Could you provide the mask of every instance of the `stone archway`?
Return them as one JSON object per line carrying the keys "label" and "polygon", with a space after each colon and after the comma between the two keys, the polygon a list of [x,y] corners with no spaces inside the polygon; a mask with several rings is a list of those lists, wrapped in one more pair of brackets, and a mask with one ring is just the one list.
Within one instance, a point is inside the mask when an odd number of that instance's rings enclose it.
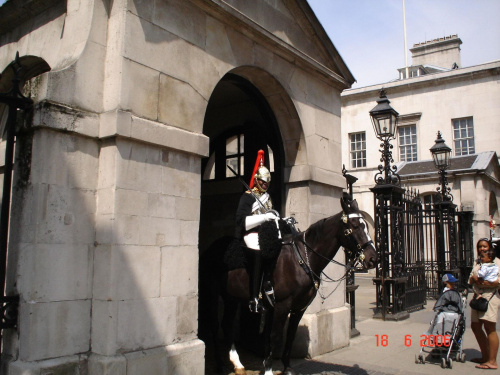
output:
{"label": "stone archway", "polygon": [[199,246],[201,254],[216,239],[226,235],[232,236],[234,229],[234,214],[240,195],[244,189],[240,181],[232,175],[225,166],[224,157],[226,143],[231,139],[240,143],[241,175],[248,184],[258,149],[265,149],[267,162],[272,174],[271,194],[276,208],[285,216],[286,189],[285,188],[287,169],[294,165],[300,154],[305,155],[305,147],[299,146],[302,135],[302,130],[298,116],[290,98],[281,84],[268,73],[255,67],[241,67],[233,70],[224,76],[216,86],[209,100],[204,120],[203,133],[210,138],[210,157],[202,162],[201,207]]}
{"label": "stone archway", "polygon": [[[270,190],[274,206],[285,216],[286,188],[286,168],[295,162],[300,148],[294,143],[290,148],[294,136],[298,144],[302,133],[297,114],[285,89],[267,72],[253,67],[236,68],[224,76],[215,87],[209,100],[204,120],[203,133],[210,138],[210,156],[202,161],[200,221],[199,238],[200,262],[203,262],[203,254],[215,241],[225,236],[233,236],[235,223],[235,212],[241,195],[245,188],[241,182],[226,167],[226,163],[230,163],[238,171],[245,182],[249,184],[258,149],[264,149],[266,164],[271,171],[272,179]],[[200,297],[199,302],[199,333],[202,340],[206,331],[207,301]],[[246,330],[258,332],[258,321],[253,322],[253,316],[245,316]],[[250,345],[258,339],[248,339]],[[204,294],[200,284],[200,295]]]}

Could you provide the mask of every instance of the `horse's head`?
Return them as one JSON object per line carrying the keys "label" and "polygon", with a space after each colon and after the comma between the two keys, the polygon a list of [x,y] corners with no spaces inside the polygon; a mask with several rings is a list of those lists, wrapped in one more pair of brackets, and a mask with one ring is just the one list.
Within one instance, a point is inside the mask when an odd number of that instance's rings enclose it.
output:
{"label": "horse's head", "polygon": [[353,266],[360,262],[365,269],[374,268],[378,262],[378,256],[373,242],[368,232],[368,226],[359,210],[356,200],[345,197],[341,199],[341,204],[343,211],[341,219],[343,230],[343,239],[342,244],[346,250],[349,263]]}

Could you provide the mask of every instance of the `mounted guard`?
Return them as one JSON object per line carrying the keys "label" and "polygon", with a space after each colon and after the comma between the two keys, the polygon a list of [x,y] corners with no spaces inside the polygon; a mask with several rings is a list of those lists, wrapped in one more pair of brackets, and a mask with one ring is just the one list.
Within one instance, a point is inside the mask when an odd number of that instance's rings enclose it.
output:
{"label": "mounted guard", "polygon": [[[275,300],[273,287],[271,282],[275,259],[267,259],[275,257],[264,256],[261,248],[263,224],[267,222],[275,222],[274,227],[278,237],[280,237],[278,220],[280,219],[278,212],[273,209],[272,201],[268,191],[271,180],[271,175],[269,170],[264,166],[264,150],[259,150],[248,189],[241,197],[239,203],[236,213],[236,226],[235,237],[240,240],[240,245],[244,246],[246,258],[246,266],[249,279],[249,290],[250,296],[249,307],[251,312],[258,313],[263,311],[261,288],[263,290],[271,306],[274,306]],[[276,259],[278,254],[274,254]]]}

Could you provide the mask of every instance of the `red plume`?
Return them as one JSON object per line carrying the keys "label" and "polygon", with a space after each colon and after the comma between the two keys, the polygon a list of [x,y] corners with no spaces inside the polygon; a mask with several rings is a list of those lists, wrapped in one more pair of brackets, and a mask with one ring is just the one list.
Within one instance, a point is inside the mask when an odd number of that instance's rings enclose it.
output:
{"label": "red plume", "polygon": [[254,180],[255,175],[257,172],[260,165],[264,165],[264,151],[259,149],[258,154],[254,168],[251,178],[249,186],[251,188],[253,188],[254,184]]}

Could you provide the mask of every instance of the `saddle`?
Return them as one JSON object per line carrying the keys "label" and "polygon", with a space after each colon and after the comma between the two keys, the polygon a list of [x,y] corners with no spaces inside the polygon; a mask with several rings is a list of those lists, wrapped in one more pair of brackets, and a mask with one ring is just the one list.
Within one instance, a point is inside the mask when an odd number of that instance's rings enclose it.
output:
{"label": "saddle", "polygon": [[[264,260],[267,261],[277,259],[281,251],[283,244],[290,242],[293,236],[298,232],[294,224],[296,223],[293,218],[279,219],[279,231],[274,222],[266,222],[261,225],[258,232],[259,238],[259,242]],[[234,237],[224,254],[223,261],[228,271],[241,268],[247,268],[248,262],[245,252],[246,247],[243,241]]]}

